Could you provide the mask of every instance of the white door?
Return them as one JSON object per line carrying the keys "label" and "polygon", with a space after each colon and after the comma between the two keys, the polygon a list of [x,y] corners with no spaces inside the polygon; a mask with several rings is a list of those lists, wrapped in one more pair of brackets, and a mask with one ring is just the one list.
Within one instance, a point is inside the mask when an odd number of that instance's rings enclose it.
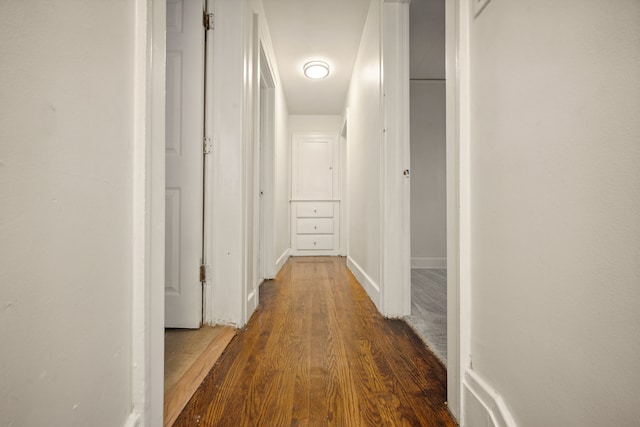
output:
{"label": "white door", "polygon": [[293,137],[292,169],[294,174],[292,181],[292,192],[295,200],[332,200],[334,196],[334,142],[336,138],[334,134],[313,134],[295,133]]}
{"label": "white door", "polygon": [[165,247],[165,326],[176,328],[199,328],[202,321],[202,286],[200,280],[200,269],[203,246],[203,137],[204,115],[204,51],[203,0],[167,0],[166,112],[166,182]]}

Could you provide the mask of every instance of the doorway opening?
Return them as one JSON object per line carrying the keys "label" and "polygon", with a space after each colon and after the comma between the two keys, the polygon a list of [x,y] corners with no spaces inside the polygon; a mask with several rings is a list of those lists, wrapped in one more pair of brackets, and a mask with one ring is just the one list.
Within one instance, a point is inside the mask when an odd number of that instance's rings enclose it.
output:
{"label": "doorway opening", "polygon": [[[448,384],[450,388],[449,393],[450,397],[449,402],[453,412],[459,414],[459,410],[455,407],[459,404],[455,396],[459,395],[459,392],[453,390],[452,384],[457,384],[460,380],[459,370],[460,358],[459,353],[464,353],[464,351],[450,351],[449,359],[451,363],[449,363],[450,372]],[[152,361],[148,364],[153,371],[150,375],[144,374],[146,379],[147,375],[152,381],[157,383],[159,378],[158,369],[152,369],[159,364],[153,362],[158,356],[158,352],[154,355],[148,356],[148,348],[159,348],[158,343],[163,341],[158,340],[157,327],[162,325],[162,321],[158,322],[152,322],[154,332],[150,334],[152,339],[152,344],[145,348],[145,358],[141,358],[142,361]],[[456,37],[448,37],[451,35],[449,30],[447,28],[447,60],[451,66],[455,61],[455,55],[449,55],[449,53],[457,54]],[[451,128],[449,122],[452,115],[448,114],[453,110],[456,110],[457,105],[449,105],[450,103],[455,102],[458,98],[458,94],[447,91],[447,129]],[[449,310],[450,325],[451,329],[457,330],[454,334],[460,335],[466,331],[460,331],[460,326],[456,320],[451,318],[453,310]],[[459,198],[457,193],[450,189],[449,190],[447,196],[448,207],[451,208]],[[163,311],[159,309],[159,304],[157,304],[158,299],[162,299],[157,297],[159,289],[154,291],[153,288],[151,294],[153,297],[153,308],[156,313]],[[452,135],[456,132],[452,132],[447,135],[447,151],[449,150],[449,141],[457,141],[458,135]],[[454,67],[448,67],[447,72],[447,77],[456,77],[457,75]],[[162,255],[158,256],[157,255],[153,257],[155,261],[153,267],[155,268],[162,265],[161,262]],[[154,392],[150,399],[151,403],[157,408],[158,396]],[[458,215],[454,209],[449,209],[449,218],[458,218]],[[145,315],[157,319],[159,316],[153,314],[149,309],[145,309]],[[451,85],[457,88],[455,79],[447,79],[447,88]],[[452,270],[448,274],[455,274],[453,282],[457,284],[459,272]],[[447,168],[447,177],[451,174],[455,175],[459,172],[452,170],[455,168]],[[457,240],[457,234],[449,233],[448,240]],[[457,26],[457,22],[456,18],[450,18],[447,12],[447,24],[451,23],[452,19]],[[449,157],[456,158],[456,153],[454,152],[450,157],[449,152],[447,152],[447,161],[449,167],[450,163]],[[457,185],[457,181],[453,184],[454,180],[450,180],[447,184],[448,188],[450,186]],[[456,339],[448,341],[458,341],[464,343],[464,337],[458,337]],[[449,259],[452,262],[458,262],[457,258],[453,261],[454,256],[450,256]],[[451,254],[457,247],[452,249],[451,244],[448,250]],[[451,31],[453,35],[457,35],[458,28]],[[451,302],[454,298],[449,298],[449,305],[451,308]],[[452,148],[453,150],[457,150],[457,146]],[[155,153],[157,158],[162,156],[156,155],[159,153]],[[149,194],[149,190],[147,190],[145,194]],[[152,222],[148,218],[146,222]],[[141,324],[137,320],[136,325]],[[451,228],[455,226],[447,225]],[[153,411],[155,415],[158,411]],[[157,150],[157,144],[154,149]],[[462,310],[467,309],[464,306]],[[454,316],[459,316],[459,314],[455,314]],[[449,347],[451,348],[451,343],[449,343]],[[160,147],[160,151],[162,151],[162,147]],[[157,191],[153,194],[157,195]],[[448,288],[452,288],[450,284]],[[448,336],[451,337],[451,332]],[[157,391],[157,388],[152,389]],[[175,3],[174,1],[169,3]],[[456,402],[453,402],[455,398]],[[451,406],[452,402],[454,406]],[[157,225],[157,220],[155,220]]]}
{"label": "doorway opening", "polygon": [[205,303],[209,297],[205,293],[208,269],[209,222],[208,218],[210,191],[207,185],[209,167],[207,157],[211,149],[206,114],[211,99],[207,95],[207,69],[211,62],[210,46],[206,39],[210,29],[207,24],[207,1],[167,0],[166,19],[166,66],[165,145],[165,291],[164,378],[164,398],[163,411],[164,425],[171,425],[234,335],[236,328],[225,326],[203,326]]}
{"label": "doorway opening", "polygon": [[411,314],[406,320],[440,360],[447,367],[447,191],[446,158],[447,140],[446,129],[445,0],[420,0],[410,3],[410,65],[410,104],[411,141],[410,146],[411,168]]}

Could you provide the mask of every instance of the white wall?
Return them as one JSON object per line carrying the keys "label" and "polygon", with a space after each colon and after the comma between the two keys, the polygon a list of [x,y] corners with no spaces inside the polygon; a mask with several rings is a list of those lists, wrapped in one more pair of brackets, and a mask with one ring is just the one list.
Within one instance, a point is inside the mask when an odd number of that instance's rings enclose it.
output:
{"label": "white wall", "polygon": [[445,163],[446,143],[445,120],[445,18],[445,0],[415,0],[410,3],[410,49],[411,149],[411,267],[446,267],[446,176]]}
{"label": "white wall", "polygon": [[443,79],[445,75],[445,0],[410,0],[410,79]]}
{"label": "white wall", "polygon": [[446,266],[446,163],[445,107],[445,82],[441,80],[434,81],[426,80],[413,80],[411,85],[411,249],[412,267],[442,268]]}
{"label": "white wall", "polygon": [[373,0],[371,4],[364,28],[360,46],[353,72],[346,104],[349,112],[347,151],[347,171],[349,210],[348,226],[349,230],[349,250],[348,259],[350,267],[376,304],[380,309],[380,263],[381,259],[380,244],[380,217],[381,168],[380,164],[382,144],[382,129],[383,123],[381,85],[381,1]]}
{"label": "white wall", "polygon": [[298,132],[330,132],[338,134],[341,130],[342,124],[342,117],[338,115],[289,115],[289,129],[291,134]]}
{"label": "white wall", "polygon": [[[123,426],[132,409],[132,310],[133,276],[132,270],[133,210],[134,3],[129,1],[83,2],[58,0],[54,2],[0,2],[0,146],[0,334],[2,341],[0,355],[0,425]],[[99,16],[99,31],[93,24]]]}
{"label": "white wall", "polygon": [[640,2],[619,0],[606,2],[568,0],[563,2],[546,1],[532,2],[493,1],[471,24],[471,203],[472,247],[471,355],[474,373],[502,396],[518,426],[634,426],[640,418],[640,370],[637,363],[640,350],[640,164]]}

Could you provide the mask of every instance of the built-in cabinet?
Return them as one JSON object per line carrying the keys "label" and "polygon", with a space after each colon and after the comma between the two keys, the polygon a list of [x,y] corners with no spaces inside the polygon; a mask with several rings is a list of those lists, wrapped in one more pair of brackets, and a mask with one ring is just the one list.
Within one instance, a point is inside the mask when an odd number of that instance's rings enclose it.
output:
{"label": "built-in cabinet", "polygon": [[339,191],[340,167],[340,160],[337,134],[329,133],[292,133],[292,156],[291,247],[293,255],[338,255],[340,251],[340,196]]}

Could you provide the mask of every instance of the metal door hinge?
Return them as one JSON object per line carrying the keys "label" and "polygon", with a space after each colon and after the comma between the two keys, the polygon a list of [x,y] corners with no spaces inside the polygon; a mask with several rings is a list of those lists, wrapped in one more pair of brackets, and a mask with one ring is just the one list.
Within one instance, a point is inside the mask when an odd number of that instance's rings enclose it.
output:
{"label": "metal door hinge", "polygon": [[212,13],[208,13],[204,12],[203,15],[203,24],[205,28],[206,31],[213,30],[214,28],[214,14]]}
{"label": "metal door hinge", "polygon": [[210,154],[212,150],[213,146],[213,143],[211,138],[207,137],[205,137],[203,141],[203,153],[206,154]]}
{"label": "metal door hinge", "polygon": [[200,282],[206,282],[209,280],[210,270],[210,266],[207,264],[202,264],[200,267]]}

